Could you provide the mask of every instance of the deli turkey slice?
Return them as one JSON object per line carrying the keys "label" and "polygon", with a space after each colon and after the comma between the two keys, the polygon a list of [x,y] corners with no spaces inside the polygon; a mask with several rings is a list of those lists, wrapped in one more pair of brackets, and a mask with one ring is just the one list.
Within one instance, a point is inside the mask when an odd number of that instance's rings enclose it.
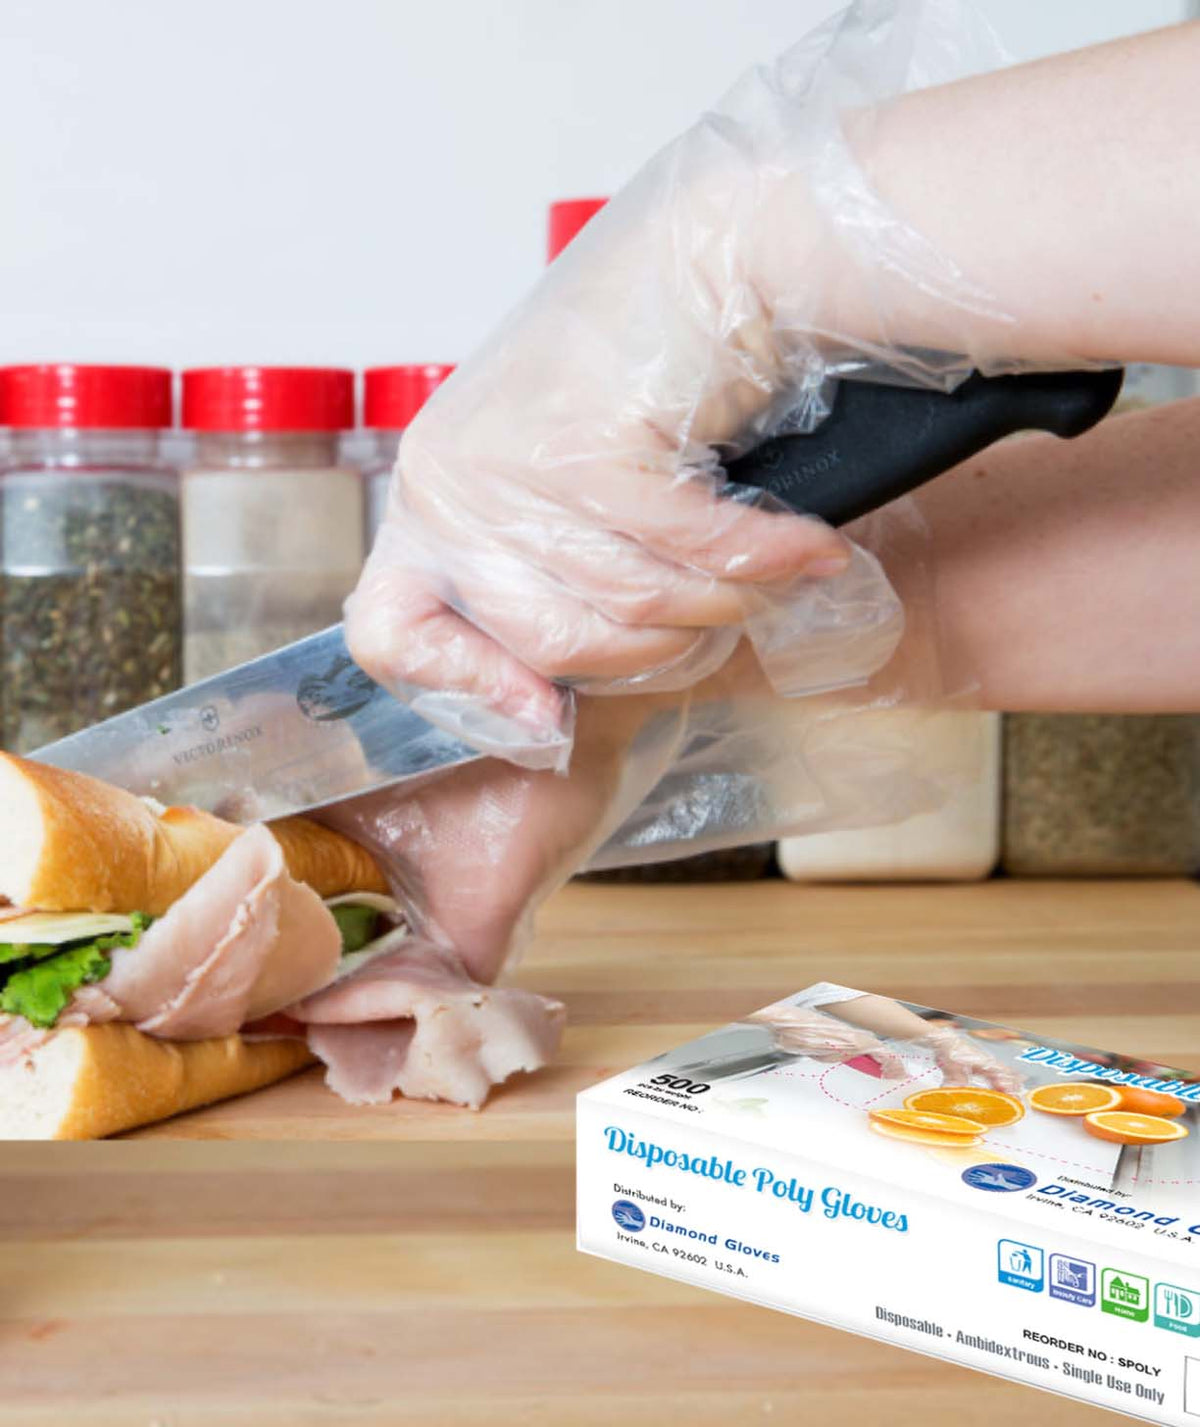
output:
{"label": "deli turkey slice", "polygon": [[385,948],[347,976],[289,1009],[288,1014],[308,1025],[308,1045],[326,1066],[326,1083],[342,1097],[354,1103],[385,1103],[397,1091],[406,1097],[443,1100],[478,1109],[492,1088],[518,1071],[535,1071],[548,1063],[558,1048],[566,1020],[562,1003],[516,988],[486,986],[471,980],[456,957],[443,949],[400,935],[392,948]]}

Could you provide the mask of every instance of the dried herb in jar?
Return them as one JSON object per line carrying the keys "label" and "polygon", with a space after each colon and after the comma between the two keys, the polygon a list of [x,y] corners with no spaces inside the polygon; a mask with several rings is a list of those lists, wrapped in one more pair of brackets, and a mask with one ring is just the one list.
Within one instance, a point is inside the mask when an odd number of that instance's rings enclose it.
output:
{"label": "dried herb in jar", "polygon": [[1004,867],[1010,874],[1053,876],[1170,876],[1194,874],[1200,867],[1200,715],[1039,715],[1021,714],[1005,718],[1005,798]]}
{"label": "dried herb in jar", "polygon": [[24,753],[176,688],[181,680],[181,596],[179,510],[172,480],[157,475],[122,479],[107,474],[17,471],[0,480],[0,736],[6,750]]}

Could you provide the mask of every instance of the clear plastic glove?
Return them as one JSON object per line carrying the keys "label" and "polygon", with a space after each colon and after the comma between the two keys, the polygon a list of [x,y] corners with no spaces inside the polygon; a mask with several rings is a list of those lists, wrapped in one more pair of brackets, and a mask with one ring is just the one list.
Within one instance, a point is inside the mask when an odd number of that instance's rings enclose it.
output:
{"label": "clear plastic glove", "polygon": [[857,713],[830,700],[786,702],[771,694],[749,649],[744,647],[720,673],[692,692],[612,700],[580,699],[576,755],[568,777],[491,758],[463,766],[408,791],[386,789],[323,811],[321,817],[376,852],[414,930],[459,954],[476,980],[492,982],[522,947],[539,903],[585,865],[610,866],[736,843],[764,829],[868,822],[938,798],[944,771],[921,734],[919,717],[902,729],[873,715],[869,697]]}
{"label": "clear plastic glove", "polygon": [[998,61],[995,42],[956,0],[860,0],[769,67],[753,71],[709,114],[652,160],[596,217],[474,359],[461,365],[404,434],[383,527],[346,614],[352,653],[374,677],[429,718],[483,749],[533,768],[565,768],[573,741],[572,698],[563,688],[606,694],[682,691],[714,675],[747,635],[771,688],[789,698],[863,684],[890,659],[904,626],[899,602],[874,554],[815,522],[724,482],[720,459],[782,428],[808,429],[824,414],[830,376],[854,376],[949,388],[975,367],[1003,367],[1007,320],[962,272],[876,196],[859,159],[876,107],[906,89],[949,80]]}
{"label": "clear plastic glove", "polygon": [[993,1089],[1010,1094],[1018,1094],[1023,1088],[1024,1082],[1018,1073],[985,1050],[963,1033],[948,1025],[934,1026],[925,1036],[912,1043],[930,1051],[949,1085],[966,1086],[979,1081]]}
{"label": "clear plastic glove", "polygon": [[493,983],[526,940],[534,912],[545,896],[562,884],[633,810],[677,755],[685,727],[684,709],[630,699],[613,706],[586,699],[580,709],[577,762],[569,777],[519,767],[493,758],[466,765],[407,792],[385,789],[322,811],[320,818],[374,851],[414,932],[456,953],[476,980]]}
{"label": "clear plastic glove", "polygon": [[748,1021],[769,1027],[779,1049],[827,1063],[840,1064],[861,1055],[869,1055],[877,1061],[884,1079],[903,1079],[909,1074],[900,1056],[868,1031],[855,1027],[815,1010],[782,1006],[768,1008],[750,1017]]}

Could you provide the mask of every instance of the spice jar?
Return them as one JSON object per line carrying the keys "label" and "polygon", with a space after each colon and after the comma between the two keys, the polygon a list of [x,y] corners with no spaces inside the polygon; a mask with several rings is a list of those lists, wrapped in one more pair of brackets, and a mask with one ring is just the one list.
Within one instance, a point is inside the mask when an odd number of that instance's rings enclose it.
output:
{"label": "spice jar", "polygon": [[1004,867],[1010,874],[1054,876],[1187,876],[1200,870],[1200,716],[1024,715],[1006,718]]}
{"label": "spice jar", "polygon": [[546,263],[553,262],[590,220],[604,207],[608,200],[603,197],[560,200],[551,203],[548,210]]}
{"label": "spice jar", "polygon": [[[951,789],[943,806],[889,824],[805,835],[781,840],[776,853],[782,873],[795,882],[973,881],[989,877],[995,868],[1000,849],[1001,767],[1001,720],[997,714],[948,710],[923,710],[908,737],[916,744],[935,750]],[[902,710],[881,710],[877,718],[898,724],[909,716]]]}
{"label": "spice jar", "polygon": [[181,675],[181,563],[178,478],[159,458],[159,436],[171,424],[171,373],[157,368],[56,364],[10,367],[0,372],[9,448],[0,470],[0,741],[8,751],[27,752],[178,687]]}
{"label": "spice jar", "polygon": [[[1030,876],[1186,876],[1200,870],[1200,715],[1042,715],[1020,714],[1005,717],[1004,869],[1011,874]],[[1194,374],[1177,368],[1143,366],[1128,368],[1118,412],[1173,400],[1194,391]]]}
{"label": "spice jar", "polygon": [[185,673],[189,683],[207,677],[338,622],[364,557],[362,481],[356,469],[338,462],[338,436],[353,424],[353,375],[344,369],[247,367],[188,370],[183,377],[183,425],[192,435],[192,453],[183,477],[185,593]]}
{"label": "spice jar", "polygon": [[455,370],[451,364],[421,364],[371,368],[364,373],[363,424],[368,433],[362,459],[366,492],[367,544],[371,544],[384,516],[392,471],[403,432],[432,393]]}

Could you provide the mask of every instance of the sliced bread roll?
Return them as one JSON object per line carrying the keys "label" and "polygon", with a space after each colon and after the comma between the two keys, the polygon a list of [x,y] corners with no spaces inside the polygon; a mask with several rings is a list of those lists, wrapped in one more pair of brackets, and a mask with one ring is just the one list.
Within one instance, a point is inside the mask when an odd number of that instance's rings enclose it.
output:
{"label": "sliced bread roll", "polygon": [[[88,776],[0,752],[0,896],[15,906],[45,910],[163,914],[218,858],[243,829],[194,807],[175,807],[159,813],[139,797]],[[387,883],[370,853],[342,835],[298,816],[273,824],[291,875],[325,898],[353,891],[387,892]]]}
{"label": "sliced bread roll", "polygon": [[124,1023],[58,1030],[24,1056],[0,1069],[0,1140],[91,1140],[119,1133],[269,1085],[313,1062],[304,1041],[284,1039],[248,1043],[238,1036],[182,1043],[157,1040]]}

